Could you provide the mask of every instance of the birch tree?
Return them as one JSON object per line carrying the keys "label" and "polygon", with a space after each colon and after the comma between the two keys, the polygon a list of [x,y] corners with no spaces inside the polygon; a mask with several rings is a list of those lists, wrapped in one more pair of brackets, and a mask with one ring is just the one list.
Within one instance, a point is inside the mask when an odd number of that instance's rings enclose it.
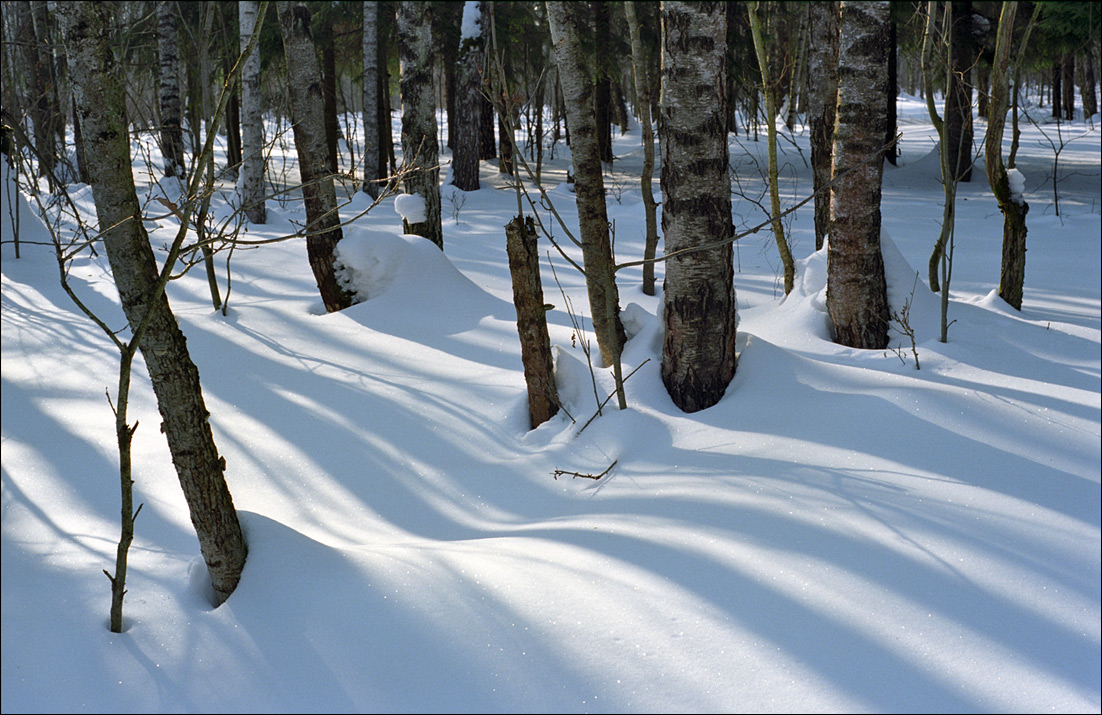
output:
{"label": "birch tree", "polygon": [[[265,139],[263,119],[260,52],[254,50],[246,57],[242,70],[242,99],[243,113],[242,140],[242,164],[239,179],[241,200],[250,224],[266,224],[266,206],[264,198],[264,147]],[[243,51],[247,48],[254,32],[258,32],[263,19],[257,14],[258,0],[242,0],[239,4],[240,46]]]}
{"label": "birch tree", "polygon": [[833,324],[835,342],[855,348],[882,349],[887,345],[889,321],[885,273],[880,243],[882,160],[866,161],[871,157],[882,153],[885,130],[884,96],[887,80],[887,57],[889,38],[889,2],[841,2],[838,111],[835,130],[833,175],[837,177],[832,196],[832,220],[828,248],[827,309]]}
{"label": "birch tree", "polygon": [[424,236],[443,249],[438,159],[439,153],[432,75],[433,63],[431,3],[420,0],[404,0],[397,3],[397,21],[399,41],[400,91],[402,103],[402,127],[401,132],[403,161],[409,173],[404,181],[405,193],[420,196],[424,202],[423,220],[412,222],[402,219],[405,233]]}
{"label": "birch tree", "polygon": [[86,134],[86,154],[101,235],[129,328],[141,337],[140,347],[156,396],[166,438],[218,603],[225,601],[238,585],[247,554],[247,547],[224,475],[225,463],[215,445],[197,369],[188,352],[185,337],[173,316],[145,227],[133,180],[121,71],[110,45],[113,23],[111,3],[56,2],[54,8],[67,46],[70,78],[80,121]]}
{"label": "birch tree", "polygon": [[378,51],[378,4],[374,2],[363,2],[363,77],[362,81],[364,140],[364,181],[362,190],[373,198],[378,198],[381,190],[378,180],[382,178],[380,170],[381,160],[381,146],[379,140],[379,119],[380,113]]}
{"label": "birch tree", "polygon": [[813,174],[815,242],[817,251],[823,247],[830,226],[830,191],[821,191],[832,179],[833,136],[836,110],[838,79],[837,71],[840,15],[838,2],[834,0],[807,3],[810,16],[811,43],[808,58],[808,88],[811,159]]}
{"label": "birch tree", "polygon": [[598,143],[598,128],[594,110],[592,72],[581,47],[581,2],[550,2],[545,3],[558,64],[570,136],[575,178],[575,189],[587,290],[594,330],[604,367],[612,366],[617,377],[618,394],[620,409],[627,408],[620,377],[620,355],[626,338],[619,314],[619,300],[616,286],[601,162]]}
{"label": "birch tree", "polygon": [[157,36],[159,56],[160,80],[159,101],[161,118],[160,124],[161,149],[163,157],[163,172],[166,177],[185,177],[186,169],[184,162],[178,48],[178,28],[174,2],[159,0],[157,4]]}
{"label": "birch tree", "polygon": [[[636,105],[641,128],[644,159],[641,177],[641,189],[644,208],[646,232],[645,238],[644,259],[648,261],[655,258],[658,240],[657,230],[656,207],[652,190],[652,176],[654,165],[654,137],[651,118],[652,97],[650,84],[647,78],[647,70],[642,40],[634,2],[628,1],[623,3],[628,25],[631,42],[633,71],[636,91]],[[655,270],[653,261],[643,264],[642,291],[648,295],[655,295]]]}
{"label": "birch tree", "polygon": [[326,139],[320,69],[310,29],[310,13],[303,3],[283,0],[277,5],[288,73],[294,140],[298,157],[306,215],[305,230],[308,258],[327,312],[338,311],[352,304],[351,295],[339,286],[334,265],[334,248],[343,236],[337,206],[334,182],[329,167],[329,157]]}
{"label": "birch tree", "polygon": [[[662,160],[661,184],[663,199],[662,226],[667,254],[728,238],[732,232],[730,186],[726,132],[726,9],[722,2],[664,2],[661,6],[663,38],[661,117],[660,127]],[[733,248],[729,242],[721,247],[672,257],[666,263],[664,286],[664,312],[665,330],[661,371],[663,382],[674,403],[685,412],[695,412],[719,402],[736,370],[736,305],[733,282]]]}

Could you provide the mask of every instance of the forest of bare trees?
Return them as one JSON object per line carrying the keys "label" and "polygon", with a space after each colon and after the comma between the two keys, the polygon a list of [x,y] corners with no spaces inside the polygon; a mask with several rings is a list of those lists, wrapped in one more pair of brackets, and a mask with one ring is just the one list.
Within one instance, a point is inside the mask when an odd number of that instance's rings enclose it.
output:
{"label": "forest of bare trees", "polygon": [[[361,191],[374,198],[401,192],[405,230],[443,247],[441,183],[476,191],[480,162],[491,162],[518,181],[538,181],[544,153],[571,149],[579,215],[578,238],[600,365],[616,369],[620,406],[628,406],[618,366],[625,339],[604,169],[616,163],[611,137],[641,118],[661,157],[660,207],[650,264],[665,262],[662,379],[675,405],[689,413],[715,405],[736,372],[732,199],[739,200],[727,153],[729,134],[777,143],[777,130],[802,118],[811,128],[816,245],[829,251],[828,307],[837,343],[883,350],[888,322],[879,214],[882,163],[895,158],[895,88],[927,99],[939,131],[948,184],[969,181],[977,153],[976,116],[1014,134],[1021,87],[1046,98],[1054,118],[1096,114],[1100,12],[1094,3],[902,2],[465,2],[187,2],[139,0],[105,3],[3,0],[3,150],[32,191],[55,193],[74,183],[92,184],[99,224],[87,249],[107,251],[123,306],[153,380],[170,447],[220,602],[231,595],[247,554],[206,416],[199,379],[164,292],[175,265],[158,266],[149,248],[130,173],[129,132],[155,132],[161,152],[154,171],[181,182],[178,197],[165,209],[189,218],[198,238],[195,265],[233,247],[242,225],[265,223],[265,202],[289,193],[305,203],[305,253],[327,312],[341,311],[357,300],[343,285],[334,250],[342,239],[339,197]],[[1001,296],[1020,310],[1028,206],[996,190],[1008,226]],[[240,215],[232,225],[210,226],[204,208],[215,183],[234,183]],[[793,287],[792,260],[781,219],[787,209],[774,190],[765,215],[775,235],[787,293]],[[300,171],[290,176],[265,163],[271,146],[285,136],[294,143]],[[946,228],[931,247],[930,288],[939,291],[952,231]],[[1006,183],[1007,168],[995,145],[986,167],[993,184]],[[208,149],[212,136],[224,136],[229,148],[219,166]],[[441,165],[442,139],[455,163]],[[950,227],[952,194],[947,193],[945,225]]]}

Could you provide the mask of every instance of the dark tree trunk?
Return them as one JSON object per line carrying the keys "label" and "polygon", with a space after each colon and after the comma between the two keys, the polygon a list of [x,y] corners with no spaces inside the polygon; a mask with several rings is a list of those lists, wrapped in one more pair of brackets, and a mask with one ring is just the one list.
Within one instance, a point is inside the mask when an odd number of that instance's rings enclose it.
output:
{"label": "dark tree trunk", "polygon": [[338,152],[338,139],[340,132],[337,114],[336,97],[336,90],[337,74],[331,24],[326,22],[323,36],[320,43],[322,52],[322,88],[325,134],[328,167],[331,173],[337,173],[339,169]]}
{"label": "dark tree trunk", "polygon": [[[647,77],[646,62],[639,25],[634,3],[629,2],[624,5],[631,43],[633,68],[636,91],[636,103],[641,129],[641,136],[644,153],[643,169],[641,175],[641,190],[644,208],[646,230],[644,252],[644,259],[649,261],[655,258],[658,241],[656,214],[657,207],[653,197],[652,176],[654,165],[654,138],[651,117],[651,87]],[[655,295],[655,265],[651,261],[642,266],[642,289],[645,295]],[[732,113],[728,110],[726,117],[731,117]]]}
{"label": "dark tree trunk", "polygon": [[972,87],[968,80],[975,57],[975,51],[972,33],[972,0],[956,1],[951,4],[952,18],[951,36],[952,48],[952,83],[947,93],[945,113],[945,122],[950,153],[950,162],[958,181],[969,182],[971,178],[973,158],[973,148]]}
{"label": "dark tree trunk", "polygon": [[898,93],[897,60],[897,28],[894,20],[889,23],[889,45],[886,96],[886,120],[887,124],[884,144],[891,144],[891,148],[886,152],[885,157],[890,164],[897,165],[898,148],[893,144],[898,130],[897,117],[897,97]]}
{"label": "dark tree trunk", "polygon": [[[504,174],[513,175],[514,171],[513,144],[511,138],[515,134],[506,123],[505,111],[510,111],[507,107],[503,106],[502,111],[498,116],[499,154],[500,158],[499,165],[499,173]],[[503,105],[508,98],[502,97]]]}
{"label": "dark tree trunk", "polygon": [[1062,83],[1063,71],[1061,62],[1057,61],[1052,68],[1051,74],[1052,78],[1051,89],[1051,95],[1052,117],[1059,120],[1062,116],[1062,100],[1063,94]]}
{"label": "dark tree trunk", "polygon": [[829,230],[830,218],[830,191],[822,191],[832,178],[833,148],[838,79],[837,74],[840,11],[838,3],[833,1],[807,3],[811,16],[811,46],[808,71],[811,157],[813,176],[813,188],[816,193],[814,205],[815,244],[818,251],[822,248]]}
{"label": "dark tree trunk", "polygon": [[1080,91],[1084,112],[1084,117],[1088,119],[1098,112],[1098,103],[1094,65],[1092,54],[1088,51],[1082,56],[1079,75],[1080,81]]}
{"label": "dark tree trunk", "polygon": [[453,152],[452,183],[458,188],[465,191],[474,191],[480,188],[479,170],[481,145],[479,132],[481,123],[483,68],[485,61],[485,32],[481,31],[478,36],[461,38],[457,59],[457,74],[455,108],[455,136],[450,140]]}
{"label": "dark tree trunk", "polygon": [[534,429],[552,417],[559,410],[559,401],[554,374],[551,348],[546,319],[546,310],[540,277],[537,238],[533,218],[529,216],[524,222],[518,215],[506,226],[507,248],[524,370],[528,392],[530,427]]}
{"label": "dark tree trunk", "polygon": [[122,107],[124,101],[123,88],[109,41],[113,24],[109,16],[111,6],[105,3],[65,2],[55,6],[69,52],[70,74],[81,123],[87,136],[87,154],[97,212],[108,257],[125,314],[132,331],[147,323],[140,348],[148,369],[162,419],[161,431],[165,434],[219,605],[226,600],[238,585],[248,550],[224,476],[225,462],[215,446],[197,370],[188,353],[185,338],[174,317],[159,281],[158,267],[144,226],[130,168],[129,137]]}
{"label": "dark tree trunk", "polygon": [[[490,94],[489,90],[490,86],[489,78],[491,74],[489,53],[487,50],[483,72],[484,79],[483,86],[486,94],[481,101],[479,136],[480,140],[480,159],[485,160],[497,158],[497,141],[495,131],[495,110],[492,102],[489,98]],[[484,37],[488,40],[491,23],[490,5],[488,1],[480,2],[481,22],[484,32]]]}
{"label": "dark tree trunk", "polygon": [[888,43],[889,2],[842,2],[840,33],[838,117],[835,135],[835,174],[837,178],[833,193],[833,218],[828,246],[827,309],[833,324],[835,342],[855,348],[883,349],[888,343],[889,312],[883,259],[880,246],[882,161],[866,161],[881,151],[884,135],[883,91],[886,81]]}
{"label": "dark tree trunk", "polygon": [[596,137],[599,155],[602,162],[609,163],[613,162],[611,125],[613,116],[610,107],[612,99],[609,72],[611,61],[609,50],[610,22],[608,4],[603,0],[594,0],[591,4],[593,12],[593,38],[596,54],[595,75],[596,79],[593,92],[593,100],[597,133]]}
{"label": "dark tree trunk", "polygon": [[40,175],[47,177],[50,185],[54,185],[60,147],[64,147],[64,118],[58,97],[57,76],[51,51],[50,32],[50,18],[45,1],[36,0],[30,3],[34,38],[34,69],[33,76],[37,96],[34,104],[36,149],[39,153]]}
{"label": "dark tree trunk", "polygon": [[1062,99],[1064,119],[1070,121],[1074,119],[1075,97],[1075,65],[1074,56],[1070,53],[1066,53],[1063,58],[1061,63],[1062,71]]}

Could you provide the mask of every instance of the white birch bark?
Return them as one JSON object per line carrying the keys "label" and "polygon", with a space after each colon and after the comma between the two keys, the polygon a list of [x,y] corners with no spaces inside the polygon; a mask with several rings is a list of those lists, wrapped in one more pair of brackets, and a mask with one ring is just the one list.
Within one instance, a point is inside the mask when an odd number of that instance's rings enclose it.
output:
{"label": "white birch bark", "polygon": [[[807,3],[810,14],[811,43],[808,58],[808,89],[811,156],[813,175],[813,191],[818,192],[830,182],[838,82],[837,71],[840,14],[838,2],[834,0]],[[830,192],[816,193],[814,204],[814,216],[816,251],[823,247],[829,230],[830,218]]]}
{"label": "white birch bark", "polygon": [[379,97],[378,86],[379,82],[378,59],[378,5],[374,2],[363,2],[363,40],[362,44],[363,60],[363,114],[364,136],[364,182],[362,190],[373,198],[377,198],[381,190],[378,180],[382,178],[379,171],[381,151],[379,139]]}
{"label": "white birch bark", "polygon": [[[662,225],[667,253],[729,238],[732,228],[726,119],[726,10],[722,2],[663,2],[663,84],[660,128],[662,160],[661,186],[663,197]],[[733,247],[728,243],[721,248],[694,252],[667,260],[664,279],[665,325],[661,376],[674,403],[685,412],[695,412],[719,402],[736,370],[735,346],[737,311],[733,282]]]}
{"label": "white birch bark", "polygon": [[546,2],[548,18],[558,65],[571,141],[579,222],[588,296],[594,329],[604,366],[618,366],[625,336],[619,313],[618,291],[615,282],[602,168],[598,143],[598,129],[594,107],[593,71],[582,52],[580,2]]}
{"label": "white birch bark", "polygon": [[53,7],[67,45],[70,76],[80,121],[85,131],[88,167],[102,237],[123,309],[132,331],[147,321],[140,347],[155,392],[164,432],[219,604],[226,600],[238,584],[248,551],[224,476],[225,463],[215,446],[199,380],[199,375],[159,280],[159,271],[141,216],[141,210],[134,187],[121,77],[109,40],[114,34],[111,3],[76,2],[54,2]]}
{"label": "white birch bark", "polygon": [[341,288],[336,278],[334,248],[343,236],[337,206],[334,182],[330,171],[325,129],[320,67],[310,29],[310,12],[302,2],[283,1],[278,3],[278,12],[288,69],[294,139],[298,156],[307,221],[305,229],[309,261],[327,312],[335,312],[351,305],[351,296]]}
{"label": "white birch bark", "polygon": [[163,157],[163,172],[166,177],[185,177],[186,171],[183,148],[179,61],[178,54],[177,19],[174,4],[165,0],[160,0],[157,4],[157,35],[159,55],[160,79],[159,97],[161,118],[161,146]]}
{"label": "white birch bark", "polygon": [[[249,222],[253,224],[266,224],[266,206],[264,198],[264,146],[265,138],[262,101],[260,52],[256,50],[247,57],[242,68],[242,164],[239,178],[241,199]],[[239,3],[240,45],[242,52],[246,49],[258,23],[258,0],[243,0]]]}
{"label": "white birch bark", "polygon": [[834,144],[834,175],[837,179],[832,193],[832,221],[828,247],[827,309],[833,324],[835,342],[855,348],[883,349],[888,343],[889,312],[883,259],[880,248],[882,159],[887,119],[883,110],[886,87],[889,38],[889,3],[885,1],[842,2],[839,65],[839,95]]}
{"label": "white birch bark", "polygon": [[439,153],[432,75],[433,60],[431,2],[404,0],[397,3],[397,20],[399,40],[400,80],[400,91],[402,103],[402,140],[403,162],[407,169],[414,169],[404,181],[406,194],[422,196],[425,204],[425,220],[417,223],[402,222],[406,233],[426,237],[443,249],[438,159]]}

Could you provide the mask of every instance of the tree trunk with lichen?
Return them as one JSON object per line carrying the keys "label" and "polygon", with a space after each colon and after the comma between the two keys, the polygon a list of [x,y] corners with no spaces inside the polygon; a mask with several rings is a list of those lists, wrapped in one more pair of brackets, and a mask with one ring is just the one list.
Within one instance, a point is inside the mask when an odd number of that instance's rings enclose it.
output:
{"label": "tree trunk with lichen", "polygon": [[868,161],[870,157],[882,152],[886,121],[883,100],[887,69],[889,2],[842,2],[839,65],[839,97],[834,149],[834,174],[837,178],[832,197],[832,222],[828,247],[827,309],[833,325],[835,342],[855,348],[883,349],[888,343],[889,314],[884,266],[880,245],[882,160]]}
{"label": "tree trunk with lichen", "polygon": [[830,192],[822,189],[832,180],[833,135],[834,131],[838,80],[837,76],[839,16],[838,1],[809,2],[811,40],[808,61],[809,114],[812,169],[813,173],[815,244],[817,251],[823,247],[830,226]]}
{"label": "tree trunk with lichen", "polygon": [[555,381],[551,348],[546,319],[546,310],[540,278],[537,237],[532,216],[522,220],[518,215],[506,227],[506,242],[521,348],[522,361],[528,392],[530,427],[534,429],[552,417],[559,410],[559,400]]}
{"label": "tree trunk with lichen", "polygon": [[337,206],[334,182],[329,166],[329,156],[326,139],[322,82],[316,51],[310,31],[310,13],[303,3],[283,1],[277,5],[288,71],[294,139],[298,158],[306,215],[307,254],[326,312],[336,312],[352,305],[352,296],[340,286],[336,274],[334,250],[343,236]]}
{"label": "tree trunk with lichen", "polygon": [[[571,140],[580,231],[587,289],[594,330],[604,366],[619,367],[622,348],[626,338],[620,318],[618,293],[615,279],[602,169],[597,135],[598,129],[594,111],[592,73],[581,47],[581,2],[547,2],[548,17],[557,58]],[[626,401],[621,397],[621,407],[626,406]]]}
{"label": "tree trunk with lichen", "polygon": [[431,2],[403,0],[397,4],[402,115],[401,139],[404,165],[412,170],[405,179],[404,188],[407,194],[422,196],[425,204],[425,220],[414,224],[404,223],[406,233],[425,237],[443,249],[438,158],[439,154],[432,75],[433,62]]}
{"label": "tree trunk with lichen", "polygon": [[996,37],[996,47],[992,70],[989,126],[985,142],[985,164],[988,180],[1004,218],[1001,271],[998,295],[1016,310],[1021,310],[1024,282],[1027,228],[1025,220],[1029,207],[1022,196],[1011,193],[1008,174],[1003,162],[1001,150],[1009,99],[1008,67],[1018,2],[1007,2],[1002,5]]}
{"label": "tree trunk with lichen", "polygon": [[[660,108],[663,207],[662,224],[667,254],[728,238],[732,232],[730,184],[726,130],[727,103],[722,93],[726,85],[726,12],[723,2],[663,2],[663,90]],[[733,282],[733,249],[730,243],[721,247],[674,257],[667,261],[664,280],[665,322],[661,375],[671,399],[682,411],[693,412],[712,406],[721,399],[736,370],[736,305]]]}
{"label": "tree trunk with lichen", "polygon": [[238,584],[247,554],[246,544],[224,476],[225,464],[215,445],[196,367],[189,355],[185,338],[173,315],[160,282],[159,270],[143,222],[130,168],[129,139],[123,108],[124,97],[120,71],[109,42],[113,27],[110,4],[60,1],[55,8],[67,47],[71,79],[79,117],[86,136],[87,161],[102,237],[123,309],[132,331],[146,323],[140,345],[156,397],[166,438],[216,596],[217,604],[226,600]]}

